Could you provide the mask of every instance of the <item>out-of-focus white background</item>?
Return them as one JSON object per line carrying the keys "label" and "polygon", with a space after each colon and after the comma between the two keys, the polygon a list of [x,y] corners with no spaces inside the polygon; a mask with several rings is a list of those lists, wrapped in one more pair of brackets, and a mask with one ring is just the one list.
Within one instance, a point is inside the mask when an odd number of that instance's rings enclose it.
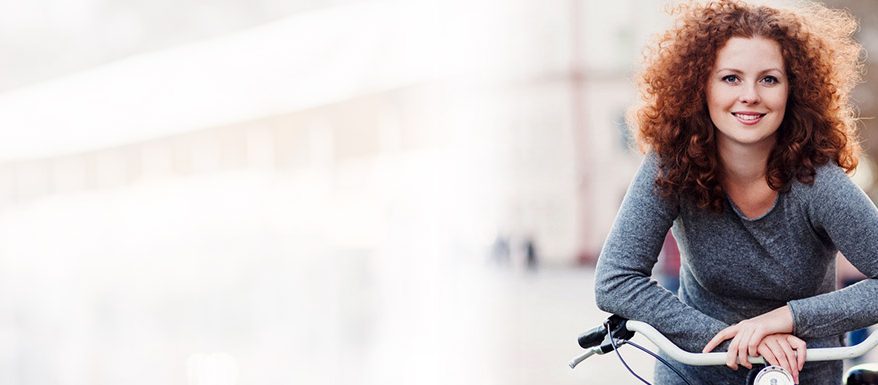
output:
{"label": "out-of-focus white background", "polygon": [[[203,385],[266,384],[616,384],[630,379],[613,357],[594,358],[571,372],[565,362],[578,352],[575,335],[603,321],[593,303],[591,267],[640,155],[631,148],[623,117],[637,96],[632,77],[649,37],[671,24],[662,2],[578,0],[571,1],[285,0],[43,0],[0,4],[0,384],[170,384]],[[874,5],[868,1],[832,1],[864,17],[859,37],[872,52],[878,52]],[[864,117],[875,112],[874,81],[856,92]],[[650,377],[651,361],[628,351],[638,369]],[[865,160],[860,180],[871,189],[870,161]]]}

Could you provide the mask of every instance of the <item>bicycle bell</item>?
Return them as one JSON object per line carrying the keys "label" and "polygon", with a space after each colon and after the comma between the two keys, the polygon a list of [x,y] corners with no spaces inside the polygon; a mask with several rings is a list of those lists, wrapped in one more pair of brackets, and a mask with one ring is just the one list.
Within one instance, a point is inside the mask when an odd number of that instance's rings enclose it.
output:
{"label": "bicycle bell", "polygon": [[781,367],[777,366],[765,366],[757,375],[754,382],[754,385],[794,385],[793,379],[790,373]]}

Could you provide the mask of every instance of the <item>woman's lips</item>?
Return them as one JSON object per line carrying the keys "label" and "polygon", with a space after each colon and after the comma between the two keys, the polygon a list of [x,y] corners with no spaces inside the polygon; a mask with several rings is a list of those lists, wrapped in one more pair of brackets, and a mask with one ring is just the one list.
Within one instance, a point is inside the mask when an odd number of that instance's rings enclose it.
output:
{"label": "woman's lips", "polygon": [[742,124],[747,125],[754,125],[758,123],[766,114],[762,113],[736,112],[731,114]]}

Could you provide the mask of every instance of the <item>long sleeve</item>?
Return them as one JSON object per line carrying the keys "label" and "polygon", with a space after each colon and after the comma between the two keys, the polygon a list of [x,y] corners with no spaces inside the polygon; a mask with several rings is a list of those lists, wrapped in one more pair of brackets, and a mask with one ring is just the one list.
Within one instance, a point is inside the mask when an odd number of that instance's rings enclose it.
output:
{"label": "long sleeve", "polygon": [[808,201],[808,213],[813,227],[818,234],[823,234],[856,267],[869,278],[842,290],[788,302],[793,314],[796,334],[802,337],[821,337],[836,335],[870,325],[878,322],[878,259],[878,210],[868,197],[836,165],[828,165],[820,168]]}
{"label": "long sleeve", "polygon": [[713,336],[728,325],[701,312],[683,303],[674,295],[660,286],[650,277],[666,234],[680,210],[675,202],[663,198],[659,195],[655,182],[659,168],[657,155],[650,153],[643,161],[627,192],[599,258],[596,269],[595,290],[598,307],[605,311],[651,324],[682,348],[689,351],[699,352]]}

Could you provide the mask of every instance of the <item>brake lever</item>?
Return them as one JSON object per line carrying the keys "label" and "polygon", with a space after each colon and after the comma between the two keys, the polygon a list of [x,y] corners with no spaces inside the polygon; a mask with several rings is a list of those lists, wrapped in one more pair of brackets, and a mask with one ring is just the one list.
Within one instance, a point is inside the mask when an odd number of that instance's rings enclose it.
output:
{"label": "brake lever", "polygon": [[616,339],[615,344],[617,348],[625,344],[636,334],[626,328],[626,323],[627,319],[616,315],[611,315],[603,324],[603,328],[611,332],[606,333],[603,339],[599,345],[587,349],[586,352],[576,357],[568,363],[571,369],[586,359],[596,354],[600,355],[605,354],[614,350],[612,338]]}

